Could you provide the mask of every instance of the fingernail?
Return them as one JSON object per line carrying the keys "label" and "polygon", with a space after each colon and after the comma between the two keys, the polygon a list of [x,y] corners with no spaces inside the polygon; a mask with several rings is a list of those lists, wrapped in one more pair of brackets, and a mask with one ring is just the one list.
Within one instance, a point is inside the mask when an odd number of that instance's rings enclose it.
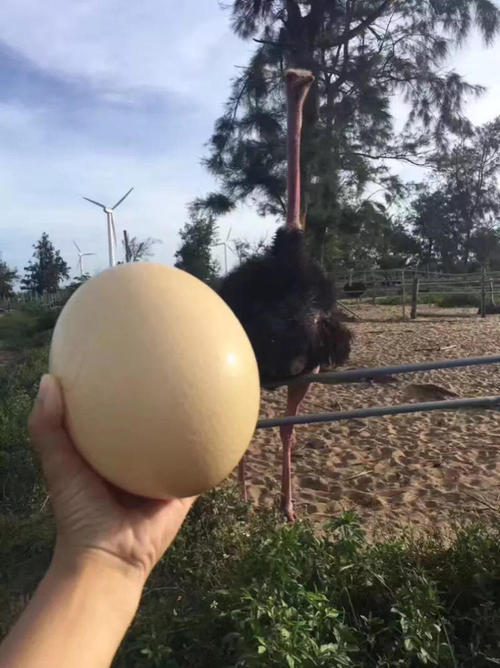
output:
{"label": "fingernail", "polygon": [[36,400],[39,404],[43,405],[46,399],[48,392],[49,388],[50,376],[49,374],[44,374],[41,379],[39,386]]}

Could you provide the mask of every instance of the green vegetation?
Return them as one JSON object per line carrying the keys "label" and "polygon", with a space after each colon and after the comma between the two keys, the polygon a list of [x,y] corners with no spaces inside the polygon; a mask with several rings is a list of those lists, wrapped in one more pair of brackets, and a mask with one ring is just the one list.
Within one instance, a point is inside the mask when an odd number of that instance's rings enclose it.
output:
{"label": "green vegetation", "polygon": [[[430,293],[426,294],[419,294],[418,304],[433,304],[439,307],[446,308],[479,307],[480,303],[480,298],[476,295],[468,293],[443,295],[434,295]],[[377,298],[377,304],[383,306],[402,305],[402,295],[392,296]]]}
{"label": "green vegetation", "polygon": [[[149,580],[139,613],[115,661],[116,668],[147,667],[176,668],[200,668],[217,666],[315,668],[319,666],[488,666],[500,664],[500,527],[469,526],[458,530],[448,543],[436,536],[420,541],[407,536],[374,544],[369,543],[357,518],[351,513],[329,520],[320,531],[305,521],[287,526],[275,511],[251,514],[234,487],[228,486],[203,496],[194,508],[178,538]],[[14,366],[0,368],[0,487],[2,494],[0,521],[0,633],[5,633],[48,564],[54,533],[44,485],[28,443],[26,422],[39,377],[48,364],[46,346],[20,352]]]}
{"label": "green vegetation", "polygon": [[21,309],[12,311],[0,317],[0,348],[6,348],[12,350],[22,350],[28,347],[32,348],[45,345],[49,342],[51,332],[54,326],[60,311],[60,307],[49,309],[40,306],[34,305],[25,305]]}
{"label": "green vegetation", "polygon": [[11,297],[14,291],[14,284],[17,278],[18,278],[18,274],[16,270],[9,267],[6,262],[2,260],[0,255],[0,299],[3,299]]}
{"label": "green vegetation", "polygon": [[[302,205],[309,251],[327,269],[395,268],[419,264],[451,271],[486,263],[500,267],[500,228],[497,223],[499,202],[497,180],[500,169],[500,122],[497,118],[482,127],[474,127],[464,114],[466,102],[484,91],[450,66],[450,55],[467,45],[472,33],[480,34],[488,45],[495,42],[500,32],[500,8],[490,0],[409,0],[398,2],[371,0],[338,2],[319,0],[235,0],[226,3],[234,33],[248,42],[250,55],[233,79],[224,112],[215,122],[204,163],[218,187],[203,200],[216,219],[242,203],[250,204],[258,213],[283,219],[286,206],[286,109],[283,73],[288,66],[310,69],[316,78],[304,108],[301,163]],[[394,166],[393,159],[410,161],[428,169],[425,179],[416,188],[404,183]],[[398,108],[398,124],[391,112],[391,102],[401,96],[406,101],[405,110]]]}
{"label": "green vegetation", "polygon": [[55,293],[59,288],[61,281],[69,278],[69,266],[62,258],[59,250],[56,249],[50,240],[47,233],[44,232],[38,241],[33,246],[34,250],[32,259],[25,268],[25,275],[21,282],[21,289],[41,295],[48,293]]}
{"label": "green vegetation", "polygon": [[220,267],[212,257],[212,251],[217,241],[217,230],[214,216],[202,202],[196,200],[188,206],[189,214],[189,220],[178,233],[182,242],[175,254],[175,266],[191,274],[210,285],[214,285],[217,279]]}
{"label": "green vegetation", "polygon": [[443,295],[439,296],[436,302],[435,302],[437,306],[444,308],[478,307],[480,304],[480,297],[476,295],[468,293],[458,294]]}

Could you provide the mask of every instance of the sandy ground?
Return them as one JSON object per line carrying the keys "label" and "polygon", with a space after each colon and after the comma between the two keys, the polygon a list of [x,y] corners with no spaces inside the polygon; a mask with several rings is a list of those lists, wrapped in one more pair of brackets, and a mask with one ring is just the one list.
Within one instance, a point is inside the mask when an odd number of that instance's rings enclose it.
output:
{"label": "sandy ground", "polygon": [[[425,531],[474,517],[497,517],[500,500],[500,412],[462,410],[444,413],[427,413],[306,426],[297,428],[297,445],[293,454],[293,485],[298,515],[322,521],[347,509],[355,509],[367,524],[369,532],[408,526]],[[470,310],[443,310],[427,307],[416,322],[402,322],[400,308],[355,306],[363,321],[348,323],[356,337],[348,369],[401,363],[498,354],[500,347],[500,317],[492,316],[483,321]],[[313,386],[302,406],[303,413],[451,398],[500,394],[500,367],[491,365],[457,370],[443,370],[400,376],[391,384],[339,386]],[[246,456],[250,497],[257,506],[274,504],[279,500],[281,453],[278,430],[258,431]],[[283,413],[286,389],[263,393],[261,415],[267,417]]]}

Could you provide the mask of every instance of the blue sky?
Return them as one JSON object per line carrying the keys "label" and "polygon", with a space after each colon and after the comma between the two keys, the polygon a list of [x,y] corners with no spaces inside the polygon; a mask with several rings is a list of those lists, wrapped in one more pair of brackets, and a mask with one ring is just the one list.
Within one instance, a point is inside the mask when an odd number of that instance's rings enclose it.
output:
{"label": "blue sky", "polygon": [[[216,0],[51,0],[3,0],[0,27],[0,200],[3,208],[0,225],[0,253],[8,263],[22,269],[31,255],[31,244],[46,230],[71,266],[77,266],[72,240],[96,256],[88,258],[87,267],[92,272],[106,267],[105,216],[100,210],[81,199],[82,194],[112,204],[132,185],[136,189],[117,212],[116,220],[119,233],[125,227],[131,235],[158,237],[163,243],[157,247],[156,260],[171,263],[178,242],[177,232],[186,219],[185,204],[213,187],[212,181],[200,165],[204,147],[227,96],[236,65],[245,65],[251,45],[238,40],[229,30],[229,17]],[[476,37],[449,63],[472,81],[489,87],[487,95],[470,105],[469,112],[475,122],[484,122],[500,114],[500,44],[487,51]],[[241,209],[221,223],[221,237],[231,226],[233,235],[259,239],[275,222],[261,219],[251,209]],[[403,166],[399,170],[408,177],[413,174]]]}

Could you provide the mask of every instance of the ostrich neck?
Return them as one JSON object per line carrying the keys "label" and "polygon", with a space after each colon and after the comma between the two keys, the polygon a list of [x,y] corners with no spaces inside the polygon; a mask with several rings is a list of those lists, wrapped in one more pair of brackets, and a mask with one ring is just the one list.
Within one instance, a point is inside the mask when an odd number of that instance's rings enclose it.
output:
{"label": "ostrich neck", "polygon": [[287,214],[286,227],[289,229],[301,229],[300,215],[301,209],[300,158],[300,152],[302,121],[302,110],[303,100],[289,99],[288,110],[288,130],[287,145],[288,161],[287,184]]}

